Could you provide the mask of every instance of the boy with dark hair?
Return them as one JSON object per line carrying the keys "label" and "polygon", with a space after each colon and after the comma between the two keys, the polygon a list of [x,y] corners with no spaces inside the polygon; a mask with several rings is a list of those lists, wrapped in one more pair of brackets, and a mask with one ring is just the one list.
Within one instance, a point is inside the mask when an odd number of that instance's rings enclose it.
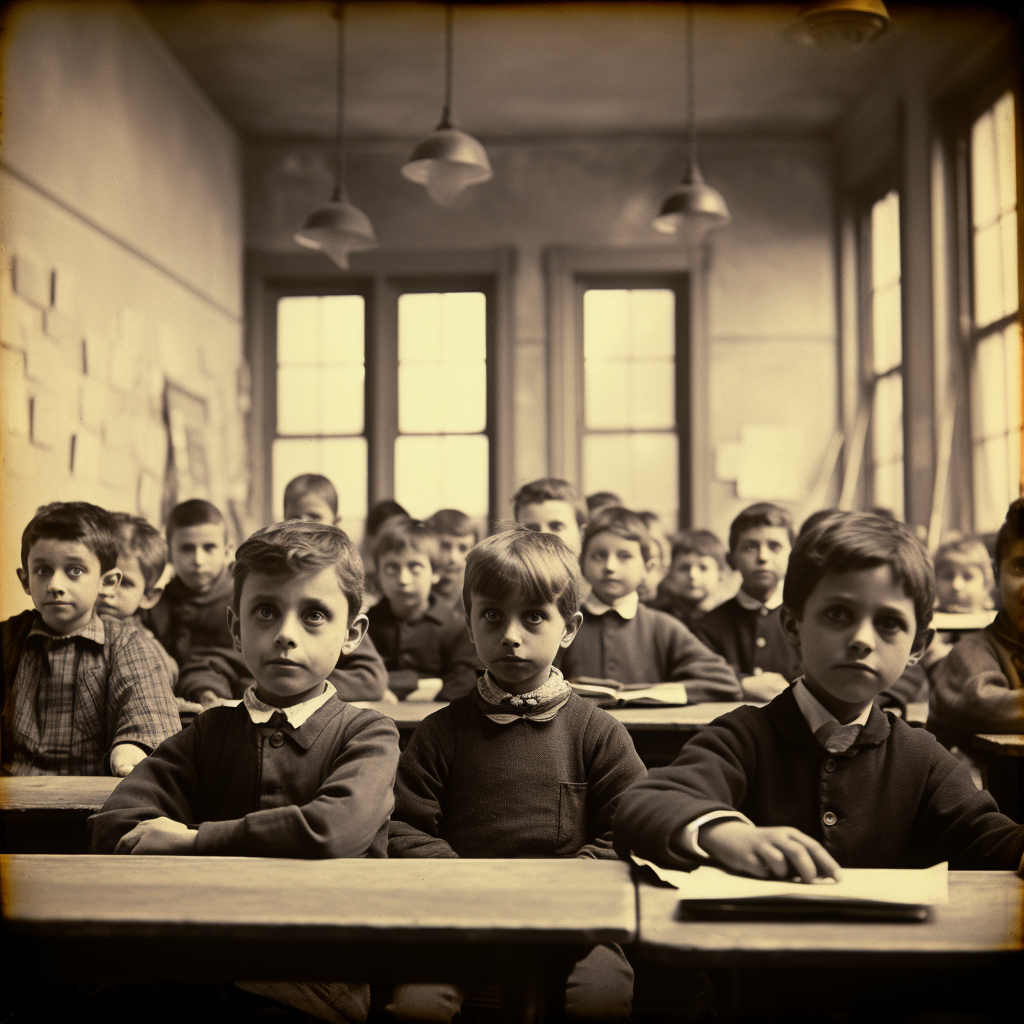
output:
{"label": "boy with dark hair", "polygon": [[672,615],[689,628],[716,605],[721,575],[727,566],[725,546],[712,531],[701,529],[686,529],[677,534],[672,545],[669,567],[651,606]]}
{"label": "boy with dark hair", "polygon": [[613,507],[620,507],[624,504],[620,496],[611,491],[599,491],[586,496],[586,503],[588,511],[588,517],[596,514],[606,508]]}
{"label": "boy with dark hair", "polygon": [[582,529],[586,526],[589,517],[587,505],[575,488],[565,480],[557,478],[544,478],[522,485],[513,498],[513,514],[516,522],[534,531],[554,534],[564,541],[578,555],[582,549]]}
{"label": "boy with dark hair", "polygon": [[97,616],[97,598],[112,595],[120,580],[114,522],[107,511],[86,502],[56,502],[40,507],[23,532],[19,580],[36,607],[2,622],[2,663],[0,667],[0,699],[2,703],[2,774],[127,775],[161,741],[178,731],[180,724],[167,667],[132,625]]}
{"label": "boy with dark hair", "polygon": [[295,477],[286,485],[283,498],[283,507],[284,519],[299,519],[340,525],[342,519],[338,514],[338,498],[336,490],[328,478],[320,474],[307,473]]}
{"label": "boy with dark hair", "polygon": [[743,510],[730,525],[727,561],[743,578],[737,595],[709,611],[694,623],[693,630],[698,639],[724,658],[732,667],[741,685],[744,698],[755,701],[768,701],[788,687],[799,671],[799,661],[796,653],[786,640],[779,621],[783,582],[794,537],[792,518],[785,509],[770,503],[757,503]]}
{"label": "boy with dark hair", "polygon": [[455,509],[441,509],[425,520],[425,526],[438,536],[439,558],[438,569],[440,578],[434,589],[444,599],[461,604],[466,559],[469,552],[479,540],[478,530],[471,519],[464,513]]}
{"label": "boy with dark hair", "polygon": [[1024,849],[1024,828],[999,813],[989,793],[978,792],[966,769],[925,730],[913,728],[873,703],[876,695],[898,679],[908,661],[920,659],[930,642],[934,581],[927,552],[906,525],[872,513],[841,513],[823,520],[800,538],[792,554],[784,590],[783,629],[803,659],[804,675],[765,708],[744,707],[719,718],[689,741],[671,767],[655,770],[622,798],[615,822],[616,848],[671,867],[690,867],[706,859],[734,871],[764,877],[813,879],[839,876],[841,867],[925,867],[948,859],[951,869],[1018,869]]}
{"label": "boy with dark hair", "polygon": [[[238,707],[215,707],[198,716],[189,728],[161,745],[125,787],[116,789],[89,823],[93,852],[308,858],[385,857],[399,736],[392,720],[371,710],[355,708],[338,700],[327,677],[340,655],[356,648],[365,630],[366,618],[359,614],[362,598],[362,564],[354,544],[334,525],[292,520],[256,532],[239,547],[235,563],[230,627],[233,639],[255,680]],[[361,1022],[369,1007],[368,985],[245,984],[241,987],[296,1006],[321,1019]]]}
{"label": "boy with dark hair", "polygon": [[[398,517],[383,528],[376,541],[373,554],[383,598],[368,611],[369,633],[389,672],[389,688],[401,700],[418,690],[440,700],[452,700],[471,691],[475,683],[479,666],[461,607],[438,597],[431,589],[438,579],[439,546],[437,536],[420,521]],[[440,692],[429,690],[440,680]]]}
{"label": "boy with dark hair", "polygon": [[[423,721],[403,753],[396,782],[396,806],[390,831],[389,854],[402,857],[612,857],[610,828],[616,801],[627,786],[644,775],[644,769],[623,726],[594,704],[574,694],[552,663],[556,653],[571,643],[579,625],[579,569],[573,552],[558,538],[520,527],[484,539],[469,555],[463,596],[474,643],[486,670],[473,691]],[[618,946],[597,946],[576,965],[569,978],[565,1007],[570,1020],[628,1020],[633,974]],[[451,1019],[466,992],[453,986],[408,986],[398,991],[390,1009],[398,1019]]]}
{"label": "boy with dark hair", "polygon": [[650,562],[651,541],[645,524],[638,514],[622,508],[607,508],[590,522],[584,537],[581,563],[584,576],[593,590],[582,606],[583,621],[573,646],[560,653],[558,665],[567,678],[591,681],[612,680],[621,684],[649,685],[661,682],[684,682],[688,702],[740,700],[740,686],[726,662],[699,642],[684,625],[666,613],[641,605],[637,591]]}

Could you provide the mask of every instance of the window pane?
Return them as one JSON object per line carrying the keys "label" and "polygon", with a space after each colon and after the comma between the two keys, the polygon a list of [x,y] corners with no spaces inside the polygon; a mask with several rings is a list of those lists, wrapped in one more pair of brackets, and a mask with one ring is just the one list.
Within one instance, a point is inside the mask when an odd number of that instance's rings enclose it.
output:
{"label": "window pane", "polygon": [[585,422],[589,429],[670,429],[675,426],[675,396],[674,361],[660,360],[646,360],[632,363],[619,361],[598,363],[590,362],[585,365]]}
{"label": "window pane", "polygon": [[872,424],[873,503],[888,508],[902,518],[903,512],[903,469],[902,374],[893,373],[876,381],[873,403]]}
{"label": "window pane", "polygon": [[884,198],[873,205],[871,215],[872,288],[878,289],[897,282],[901,274],[900,253],[899,194],[895,191],[890,191]]}
{"label": "window pane", "polygon": [[363,428],[364,369],[324,365],[317,367],[283,366],[278,369],[277,424],[279,434],[359,434]]}
{"label": "window pane", "polygon": [[475,519],[485,519],[488,513],[488,438],[484,435],[422,436],[401,436],[395,440],[395,499],[416,518],[425,518],[442,508],[456,508]]}
{"label": "window pane", "polygon": [[362,366],[364,362],[365,306],[363,297],[358,295],[340,295],[336,296],[301,296],[281,298],[278,302],[278,323],[277,358],[279,364],[302,363],[308,364],[331,363]]}
{"label": "window pane", "polygon": [[975,228],[991,224],[998,217],[999,207],[995,134],[993,114],[990,109],[976,120],[972,128],[971,139],[971,190],[972,222]]}
{"label": "window pane", "polygon": [[620,495],[627,506],[636,510],[651,510],[657,513],[670,531],[678,521],[678,437],[673,433],[586,434],[583,443],[583,493],[608,490]]}
{"label": "window pane", "polygon": [[319,473],[329,478],[334,485],[339,497],[339,512],[342,517],[342,527],[357,544],[362,540],[367,510],[367,443],[364,437],[347,438],[311,438],[279,439],[274,442],[272,454],[272,481],[274,501],[274,516],[283,516],[282,504],[284,488],[291,479],[303,473]]}
{"label": "window pane", "polygon": [[486,364],[481,360],[462,363],[401,363],[399,367],[398,384],[401,398],[399,428],[401,433],[480,433],[486,428]]}
{"label": "window pane", "polygon": [[901,287],[898,283],[875,292],[872,298],[872,327],[873,333],[874,367],[876,374],[885,373],[901,364],[902,356]]}
{"label": "window pane", "polygon": [[999,207],[1001,212],[1005,213],[1016,208],[1017,201],[1016,190],[1016,156],[1014,114],[1014,98],[1012,93],[1006,92],[996,103],[993,109],[993,117],[996,142],[996,164],[999,182]]}

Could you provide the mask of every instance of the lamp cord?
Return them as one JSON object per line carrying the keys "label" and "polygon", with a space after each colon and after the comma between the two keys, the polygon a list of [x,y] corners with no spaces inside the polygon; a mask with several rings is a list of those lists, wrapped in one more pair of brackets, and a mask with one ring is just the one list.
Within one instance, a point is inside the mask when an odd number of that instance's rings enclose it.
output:
{"label": "lamp cord", "polygon": [[345,186],[346,168],[345,153],[344,80],[345,32],[345,3],[338,3],[335,9],[335,17],[338,23],[336,66],[336,145],[337,149],[335,167],[335,196],[337,200],[348,201]]}
{"label": "lamp cord", "polygon": [[450,113],[452,93],[453,35],[453,5],[448,2],[445,9],[446,14],[445,25],[444,105],[439,130],[450,128]]}

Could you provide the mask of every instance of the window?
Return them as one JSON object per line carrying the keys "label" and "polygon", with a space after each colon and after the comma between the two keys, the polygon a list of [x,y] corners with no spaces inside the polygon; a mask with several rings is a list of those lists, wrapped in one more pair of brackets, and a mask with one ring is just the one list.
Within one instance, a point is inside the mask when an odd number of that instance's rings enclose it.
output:
{"label": "window", "polygon": [[872,205],[870,213],[870,273],[869,277],[870,337],[869,385],[871,400],[871,447],[870,466],[871,504],[891,510],[901,520],[904,514],[903,354],[902,347],[902,309],[899,194],[893,190]]}
{"label": "window", "polygon": [[1008,91],[973,121],[970,133],[970,246],[972,270],[972,319],[970,365],[971,399],[971,436],[975,530],[987,533],[999,529],[1008,504],[1019,496],[1021,471],[1021,342],[1019,318],[1017,239],[1016,149],[1014,95]]}

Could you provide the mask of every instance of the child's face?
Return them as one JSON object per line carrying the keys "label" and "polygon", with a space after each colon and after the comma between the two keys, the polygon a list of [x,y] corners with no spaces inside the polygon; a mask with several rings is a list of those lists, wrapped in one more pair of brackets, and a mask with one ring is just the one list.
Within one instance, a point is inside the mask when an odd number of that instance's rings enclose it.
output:
{"label": "child's face", "polygon": [[936,566],[936,587],[939,609],[946,612],[959,612],[964,613],[980,611],[991,606],[991,596],[987,587],[985,569],[967,556],[951,553],[944,556],[942,561]]}
{"label": "child's face", "polygon": [[173,532],[170,544],[170,557],[176,574],[187,587],[198,594],[204,594],[210,591],[226,564],[228,557],[224,525],[211,523],[177,528]]}
{"label": "child's face", "polygon": [[17,573],[26,593],[30,595],[45,624],[56,634],[65,635],[83,627],[90,621],[101,591],[113,591],[120,579],[120,572],[116,568],[106,574],[102,573],[98,556],[82,542],[49,538],[36,540],[29,550],[27,571],[19,567]]}
{"label": "child's face", "polygon": [[720,579],[720,567],[718,561],[712,556],[690,552],[678,554],[672,562],[668,575],[669,582],[672,592],[687,600],[698,602],[708,599],[717,591]]}
{"label": "child's face", "polygon": [[473,592],[467,622],[478,656],[496,684],[511,694],[529,693],[548,680],[552,663],[560,647],[568,647],[578,629],[583,617],[578,612],[566,623],[554,601],[543,604],[525,604],[516,596],[498,602]]}
{"label": "child's face", "polygon": [[842,722],[853,720],[878,693],[892,685],[902,674],[913,653],[915,662],[931,640],[932,629],[918,633],[914,603],[887,563],[876,567],[825,575],[807,598],[802,617],[799,621],[784,607],[781,620],[788,637],[802,656],[806,684],[823,705]]}
{"label": "child's face", "polygon": [[742,588],[752,596],[760,600],[766,599],[784,579],[791,550],[788,532],[784,527],[758,526],[742,532],[737,539],[736,545],[730,556],[733,567],[742,575]]}
{"label": "child's face", "polygon": [[117,567],[121,573],[120,585],[111,592],[101,592],[96,606],[99,613],[121,619],[125,619],[135,614],[140,608],[145,609],[153,607],[158,601],[162,593],[162,589],[147,590],[144,576],[136,556],[123,554],[118,557]]}
{"label": "child's face", "polygon": [[517,521],[528,529],[538,532],[555,534],[579,556],[582,548],[582,540],[574,508],[569,502],[558,500],[548,500],[543,502],[521,505],[518,511]]}
{"label": "child's face", "polygon": [[582,563],[583,575],[591,585],[595,596],[609,606],[616,600],[636,591],[643,580],[649,567],[649,562],[645,562],[639,541],[623,538],[609,531],[596,534],[588,542]]}
{"label": "child's face", "polygon": [[440,556],[439,572],[441,579],[448,591],[453,592],[462,588],[465,571],[467,555],[474,545],[475,539],[474,534],[459,535],[443,534],[439,536]]}
{"label": "child's face", "polygon": [[401,552],[390,552],[382,556],[377,565],[378,577],[382,591],[396,617],[403,620],[416,620],[428,609],[431,586],[440,579],[432,568],[429,556],[413,549],[407,549]]}
{"label": "child's face", "polygon": [[1024,540],[1018,538],[1012,545],[1001,560],[998,580],[1003,600],[1004,610],[1018,629],[1024,631]]}
{"label": "child's face", "polygon": [[361,615],[348,624],[349,605],[334,568],[329,566],[321,570],[294,575],[253,572],[245,578],[237,614],[229,608],[228,619],[235,642],[247,667],[256,679],[256,695],[270,706],[285,707],[305,701],[322,693],[325,679],[335,667],[341,655],[351,653],[362,639],[368,621]]}
{"label": "child's face", "polygon": [[284,516],[286,520],[297,519],[336,525],[341,521],[341,517],[336,515],[327,502],[321,497],[313,493],[306,493],[286,503],[284,510]]}

